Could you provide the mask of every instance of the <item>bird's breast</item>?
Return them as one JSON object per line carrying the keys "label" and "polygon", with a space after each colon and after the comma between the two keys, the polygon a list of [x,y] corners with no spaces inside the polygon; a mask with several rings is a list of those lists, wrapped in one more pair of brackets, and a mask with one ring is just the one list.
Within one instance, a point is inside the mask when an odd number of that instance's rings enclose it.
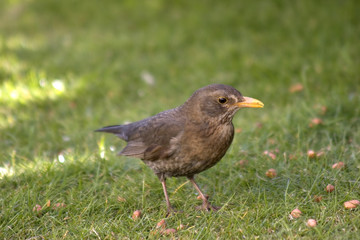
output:
{"label": "bird's breast", "polygon": [[174,153],[171,157],[164,159],[160,159],[156,161],[143,161],[157,174],[163,174],[167,177],[178,176],[190,176],[201,172],[215,165],[225,154],[233,139],[234,133],[233,125],[230,122],[230,124],[218,126],[217,127],[204,125],[196,127],[187,126],[179,138],[173,139],[172,148],[174,148]]}
{"label": "bird's breast", "polygon": [[233,139],[234,133],[233,124],[214,127],[205,128],[207,127],[197,128],[202,130],[198,132],[196,130],[189,128],[192,134],[186,138],[187,132],[186,128],[183,136],[182,143],[184,143],[179,146],[180,150],[179,154],[174,160],[174,164],[180,166],[179,171],[173,174],[173,176],[179,175],[177,176],[191,175],[196,174],[205,170],[213,166],[220,161],[225,154],[231,143]]}
{"label": "bird's breast", "polygon": [[225,125],[211,126],[200,128],[201,130],[195,134],[193,134],[194,137],[186,140],[191,143],[186,145],[190,148],[185,152],[190,152],[194,154],[187,160],[192,161],[199,161],[203,162],[210,161],[219,161],[224,155],[231,144],[234,134],[233,124],[227,124]]}

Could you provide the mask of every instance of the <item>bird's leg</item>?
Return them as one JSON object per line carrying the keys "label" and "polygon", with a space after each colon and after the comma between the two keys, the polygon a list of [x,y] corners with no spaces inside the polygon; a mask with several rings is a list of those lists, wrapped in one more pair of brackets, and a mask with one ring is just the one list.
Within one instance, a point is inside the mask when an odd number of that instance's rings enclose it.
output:
{"label": "bird's leg", "polygon": [[199,194],[203,202],[203,204],[202,205],[198,207],[198,209],[203,210],[209,211],[211,210],[216,211],[220,209],[220,207],[212,206],[208,200],[209,197],[202,192],[200,188],[195,181],[193,176],[188,177],[188,178],[195,188]]}
{"label": "bird's leg", "polygon": [[165,216],[169,216],[172,213],[176,212],[172,206],[171,205],[168,194],[166,186],[166,179],[162,174],[159,178],[161,182],[163,189],[164,193],[167,206],[167,215]]}

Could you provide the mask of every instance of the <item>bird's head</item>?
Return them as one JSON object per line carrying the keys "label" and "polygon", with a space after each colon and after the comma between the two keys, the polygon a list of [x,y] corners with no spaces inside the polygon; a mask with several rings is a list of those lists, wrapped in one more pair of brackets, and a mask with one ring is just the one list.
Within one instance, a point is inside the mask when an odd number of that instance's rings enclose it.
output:
{"label": "bird's head", "polygon": [[256,99],[248,97],[244,97],[240,92],[233,87],[221,84],[213,84],[202,88],[198,90],[186,101],[184,105],[192,110],[192,113],[197,112],[198,117],[208,117],[216,119],[223,122],[230,122],[237,111],[241,108],[261,108],[265,105],[262,102]]}

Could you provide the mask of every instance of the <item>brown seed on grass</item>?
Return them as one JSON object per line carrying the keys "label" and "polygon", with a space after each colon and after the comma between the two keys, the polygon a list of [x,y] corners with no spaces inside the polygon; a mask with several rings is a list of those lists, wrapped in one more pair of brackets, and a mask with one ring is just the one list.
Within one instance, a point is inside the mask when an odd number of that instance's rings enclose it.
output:
{"label": "brown seed on grass", "polygon": [[36,204],[33,208],[33,212],[40,212],[42,210],[42,206],[38,204]]}
{"label": "brown seed on grass", "polygon": [[173,228],[169,228],[171,229],[166,229],[160,233],[164,234],[162,235],[169,235],[173,234],[177,232],[177,230]]}
{"label": "brown seed on grass", "polygon": [[133,221],[134,220],[138,220],[141,216],[141,211],[140,210],[136,210],[136,212],[135,210],[132,216]]}
{"label": "brown seed on grass", "polygon": [[165,219],[160,220],[157,224],[156,227],[156,228],[160,228],[165,229],[167,224],[166,223]]}
{"label": "brown seed on grass", "polygon": [[299,218],[300,217],[302,213],[299,209],[295,208],[295,209],[291,211],[291,216],[294,218]]}
{"label": "brown seed on grass", "polygon": [[307,156],[311,159],[315,158],[316,156],[316,154],[314,150],[308,150],[307,152]]}
{"label": "brown seed on grass", "polygon": [[66,204],[62,203],[56,203],[53,207],[53,209],[63,208],[66,207]]}
{"label": "brown seed on grass", "polygon": [[156,229],[150,232],[151,235],[155,235],[154,236],[159,234],[164,235],[171,235],[176,233],[177,231],[176,229],[172,228],[168,229]]}
{"label": "brown seed on grass", "polygon": [[345,166],[344,162],[341,162],[340,160],[340,162],[333,164],[332,167],[334,169],[343,169]]}
{"label": "brown seed on grass", "polygon": [[308,219],[306,225],[309,227],[313,227],[317,226],[317,221],[314,219]]}
{"label": "brown seed on grass", "polygon": [[347,209],[352,209],[356,208],[359,204],[360,206],[360,201],[358,200],[349,200],[351,201],[344,202],[344,207]]}
{"label": "brown seed on grass", "polygon": [[276,159],[276,155],[274,153],[270,152],[269,154],[268,152],[268,156],[272,158],[274,161]]}
{"label": "brown seed on grass", "polygon": [[330,193],[334,191],[335,190],[335,186],[334,186],[330,184],[328,184],[325,189],[326,191],[326,192]]}
{"label": "brown seed on grass", "polygon": [[315,202],[321,202],[322,200],[322,196],[318,195],[314,195],[313,199],[314,199]]}
{"label": "brown seed on grass", "polygon": [[274,160],[276,159],[276,155],[271,151],[266,150],[266,151],[263,152],[263,154],[268,156]]}
{"label": "brown seed on grass", "polygon": [[319,125],[323,123],[322,119],[318,118],[313,118],[309,124],[309,127],[313,127],[317,125]]}
{"label": "brown seed on grass", "polygon": [[313,123],[317,125],[323,123],[323,120],[319,118],[314,118],[310,121]]}
{"label": "brown seed on grass", "polygon": [[276,177],[277,173],[275,169],[271,168],[270,170],[269,168],[266,172],[266,176],[270,178],[272,178]]}

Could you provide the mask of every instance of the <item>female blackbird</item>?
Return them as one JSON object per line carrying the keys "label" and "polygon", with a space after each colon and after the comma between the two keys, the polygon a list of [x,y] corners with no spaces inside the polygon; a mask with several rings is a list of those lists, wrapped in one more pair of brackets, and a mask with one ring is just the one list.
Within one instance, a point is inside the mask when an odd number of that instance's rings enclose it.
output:
{"label": "female blackbird", "polygon": [[220,84],[213,84],[197,90],[193,94],[183,105],[160,113],[156,115],[134,123],[105,127],[95,131],[102,132],[112,133],[127,142],[127,146],[118,155],[129,156],[139,158],[143,160],[145,164],[151,168],[161,181],[167,205],[168,214],[173,210],[170,203],[166,187],[166,178],[184,176],[188,178],[198,192],[203,202],[201,209],[208,210],[217,210],[218,208],[213,206],[209,203],[208,198],[200,189],[194,179],[194,175],[203,171],[215,165],[225,154],[233,139],[234,133],[234,127],[232,123],[232,118],[239,109],[247,107],[254,108],[261,108],[264,106],[262,102],[253,98],[245,97],[238,91],[232,87]]}

